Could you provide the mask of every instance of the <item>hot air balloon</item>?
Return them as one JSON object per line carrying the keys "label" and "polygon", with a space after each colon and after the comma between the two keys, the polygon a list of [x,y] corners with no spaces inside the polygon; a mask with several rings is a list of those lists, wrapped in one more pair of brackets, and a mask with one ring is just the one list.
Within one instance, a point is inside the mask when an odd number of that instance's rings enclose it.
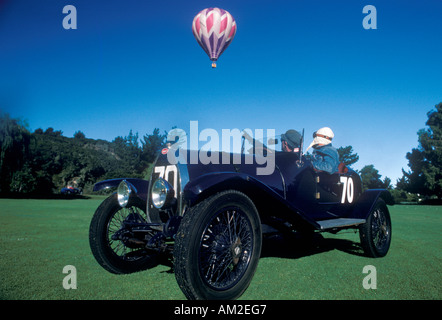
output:
{"label": "hot air balloon", "polygon": [[195,37],[200,46],[202,47],[212,61],[212,68],[216,68],[216,61],[232,41],[236,33],[236,22],[229,12],[225,10],[217,8],[208,8],[201,11],[194,17],[192,25],[192,30]]}

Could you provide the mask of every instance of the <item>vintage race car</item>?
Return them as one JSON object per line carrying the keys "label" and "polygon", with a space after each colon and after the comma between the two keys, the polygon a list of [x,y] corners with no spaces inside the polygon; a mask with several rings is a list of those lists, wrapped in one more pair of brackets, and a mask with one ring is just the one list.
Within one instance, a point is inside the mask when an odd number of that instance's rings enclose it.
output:
{"label": "vintage race car", "polygon": [[[179,286],[188,299],[236,299],[247,289],[253,277],[260,257],[263,239],[263,230],[278,230],[287,235],[301,235],[307,239],[317,232],[335,232],[351,228],[359,230],[361,246],[366,255],[372,257],[384,257],[389,250],[391,239],[391,221],[387,204],[392,204],[388,190],[379,189],[362,191],[361,180],[357,173],[341,164],[338,172],[332,174],[315,170],[308,155],[302,155],[302,146],[298,152],[280,152],[278,146],[271,148],[277,139],[260,143],[246,136],[242,139],[243,147],[240,154],[217,152],[210,154],[211,164],[199,159],[197,150],[180,150],[165,148],[159,152],[150,180],[125,178],[102,181],[93,186],[95,191],[113,187],[118,189],[98,207],[91,221],[89,238],[91,250],[98,263],[109,272],[121,274],[144,270],[154,265],[159,254],[173,256],[173,269]],[[264,158],[273,156],[274,171],[264,174],[258,174]],[[180,157],[185,157],[184,161],[175,161]],[[244,148],[248,142],[252,147]]]}

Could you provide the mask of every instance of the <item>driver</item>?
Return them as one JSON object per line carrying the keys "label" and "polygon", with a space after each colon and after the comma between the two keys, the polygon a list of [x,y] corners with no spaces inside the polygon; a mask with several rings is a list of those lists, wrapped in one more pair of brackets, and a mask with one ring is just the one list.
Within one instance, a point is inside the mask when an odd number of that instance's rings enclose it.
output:
{"label": "driver", "polygon": [[313,167],[317,170],[323,171],[327,172],[331,174],[338,171],[339,159],[339,155],[337,151],[331,144],[332,139],[334,138],[334,134],[332,130],[327,127],[323,127],[312,134],[314,139],[307,149],[306,151],[313,147],[312,161]]}
{"label": "driver", "polygon": [[299,152],[299,150],[302,138],[301,134],[295,130],[291,129],[286,132],[286,133],[281,135],[282,151],[287,152]]}

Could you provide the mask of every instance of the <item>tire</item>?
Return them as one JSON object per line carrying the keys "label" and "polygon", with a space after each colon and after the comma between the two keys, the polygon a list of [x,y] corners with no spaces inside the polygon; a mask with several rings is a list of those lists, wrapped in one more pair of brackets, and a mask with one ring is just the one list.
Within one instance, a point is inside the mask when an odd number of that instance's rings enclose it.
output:
{"label": "tire", "polygon": [[379,198],[376,202],[365,223],[359,227],[359,230],[361,245],[366,255],[374,258],[383,257],[388,253],[391,242],[392,231],[391,220],[388,208],[383,200]]}
{"label": "tire", "polygon": [[97,209],[91,221],[89,233],[89,241],[92,254],[100,265],[109,272],[117,274],[125,274],[144,270],[152,266],[155,262],[156,257],[144,254],[137,254],[137,250],[128,247],[120,240],[112,240],[111,237],[115,232],[119,230],[121,223],[130,214],[129,207],[138,213],[141,218],[146,219],[146,202],[136,197],[131,198],[126,208],[121,208],[117,200],[117,195],[113,194],[101,203]]}
{"label": "tire", "polygon": [[237,191],[232,190],[219,193],[203,201],[185,213],[176,236],[174,251],[174,268],[177,281],[182,291],[188,299],[227,300],[232,300],[240,297],[250,284],[259,261],[262,244],[261,222],[256,208],[251,200],[245,195]]}

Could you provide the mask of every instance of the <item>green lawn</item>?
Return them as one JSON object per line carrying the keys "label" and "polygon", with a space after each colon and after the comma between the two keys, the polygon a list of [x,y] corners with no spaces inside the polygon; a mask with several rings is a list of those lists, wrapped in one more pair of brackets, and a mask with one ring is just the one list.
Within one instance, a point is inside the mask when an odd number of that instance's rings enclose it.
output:
{"label": "green lawn", "polygon": [[[393,240],[389,254],[385,258],[373,259],[361,256],[358,234],[344,233],[336,235],[324,234],[315,241],[316,247],[306,249],[295,243],[287,243],[274,239],[265,243],[263,254],[253,281],[241,299],[394,299],[442,299],[442,277],[441,273],[442,251],[441,233],[442,219],[442,207],[418,206],[392,206],[391,210],[393,229]],[[0,199],[0,299],[79,299],[84,300],[133,299],[185,299],[178,286],[169,266],[161,265],[143,272],[127,275],[113,275],[101,268],[94,259],[89,249],[88,236],[89,223],[95,209],[104,198],[95,197],[87,200],[32,200]],[[63,267],[71,264],[77,269],[77,289],[67,290],[63,288]],[[367,274],[362,272],[365,265],[374,265],[377,273],[377,290],[364,290],[362,283]]]}

